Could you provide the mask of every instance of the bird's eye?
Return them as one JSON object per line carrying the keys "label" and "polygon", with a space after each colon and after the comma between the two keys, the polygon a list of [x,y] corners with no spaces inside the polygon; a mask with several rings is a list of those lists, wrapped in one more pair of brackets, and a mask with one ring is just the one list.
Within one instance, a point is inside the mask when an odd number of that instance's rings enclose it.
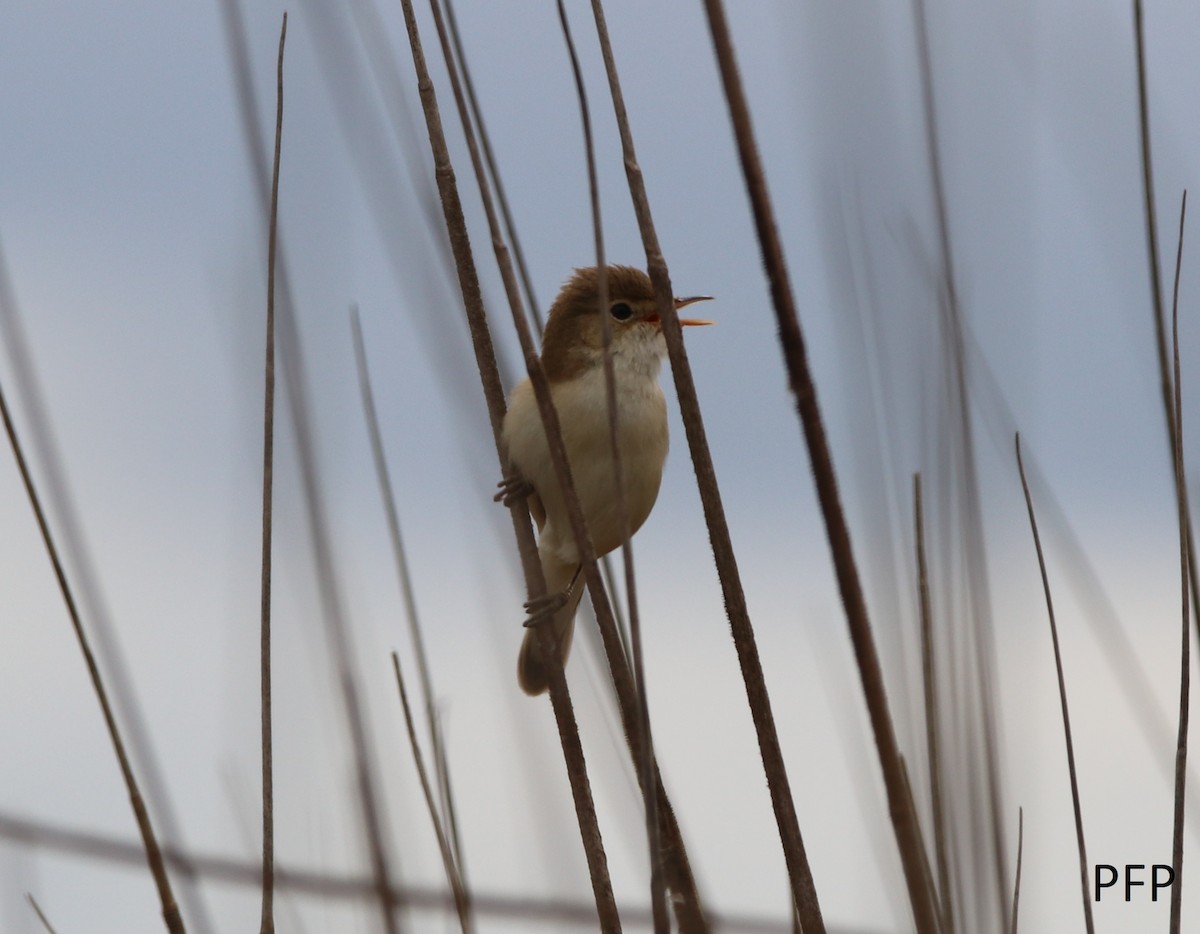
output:
{"label": "bird's eye", "polygon": [[616,302],[610,306],[610,313],[616,320],[623,321],[629,320],[633,316],[633,311],[630,305],[624,302]]}

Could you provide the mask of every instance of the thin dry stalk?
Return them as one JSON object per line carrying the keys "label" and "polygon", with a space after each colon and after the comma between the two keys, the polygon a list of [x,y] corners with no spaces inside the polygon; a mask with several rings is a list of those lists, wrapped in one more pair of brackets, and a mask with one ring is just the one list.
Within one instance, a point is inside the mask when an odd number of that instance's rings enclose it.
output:
{"label": "thin dry stalk", "polygon": [[1175,761],[1173,847],[1172,852],[1174,879],[1171,896],[1170,931],[1175,934],[1180,931],[1183,882],[1184,823],[1186,796],[1186,780],[1190,702],[1189,554],[1190,550],[1189,523],[1183,449],[1183,426],[1178,326],[1179,322],[1178,305],[1187,193],[1185,189],[1182,196],[1172,306],[1173,383],[1174,387],[1172,433],[1180,544],[1181,599],[1182,612],[1179,722]]}
{"label": "thin dry stalk", "polygon": [[[604,586],[597,571],[595,556],[570,475],[554,409],[550,402],[544,376],[523,319],[505,246],[498,235],[494,215],[489,208],[489,220],[498,259],[530,377],[550,444],[550,450],[558,479],[563,488],[565,502],[613,679],[626,736],[640,782],[646,773],[637,715],[637,692]],[[678,824],[665,792],[656,763],[650,761],[660,819],[667,884],[674,894],[673,902],[681,928],[690,931],[708,930]],[[486,189],[486,179],[478,170],[479,158],[468,123],[464,118],[464,126],[481,190]],[[435,164],[439,164],[439,184],[443,176],[454,177],[446,156],[444,169],[435,154]],[[454,197],[454,209],[460,217],[462,212]],[[497,410],[503,413],[503,400],[501,395]],[[478,291],[477,283],[472,282],[476,296]],[[673,301],[668,314],[674,315]],[[425,86],[421,85],[422,96],[426,94]],[[464,245],[466,240],[464,227],[462,237]],[[437,136],[441,135],[439,118]],[[485,208],[490,200],[485,194]],[[540,567],[533,572],[540,576]]]}
{"label": "thin dry stalk", "polygon": [[[353,670],[352,653],[329,543],[328,522],[318,485],[306,387],[286,265],[286,254],[281,234],[277,245],[279,306],[278,337],[290,407],[293,413],[302,490],[316,569],[315,577],[321,603],[323,621],[337,669],[337,676],[355,761],[355,777],[372,873],[372,890],[378,900],[388,934],[398,930],[394,912],[398,898],[390,879],[390,868],[380,827],[380,810],[366,737],[364,706]],[[221,8],[234,71],[243,140],[262,207],[269,211],[271,186],[261,157],[263,134],[257,119],[258,108],[246,45],[245,30],[237,0],[222,0]]]}
{"label": "thin dry stalk", "polygon": [[925,0],[914,0],[914,10],[925,127],[938,240],[944,283],[944,302],[940,302],[949,338],[954,390],[961,442],[963,495],[963,532],[965,540],[967,575],[974,624],[972,661],[979,686],[974,698],[980,705],[987,803],[996,902],[1003,927],[1007,928],[1007,856],[1004,846],[1004,808],[1002,800],[994,684],[995,655],[978,473],[975,455],[968,380],[966,372],[965,327],[958,294],[939,139],[936,102]]}
{"label": "thin dry stalk", "polygon": [[26,897],[31,907],[48,934],[56,934],[55,930],[31,893],[26,893]]}
{"label": "thin dry stalk", "polygon": [[402,901],[392,883],[391,858],[388,854],[384,836],[385,817],[368,741],[367,706],[361,694],[352,637],[334,561],[328,510],[321,491],[316,455],[317,448],[300,336],[288,292],[286,275],[280,275],[281,297],[278,333],[282,367],[293,423],[299,478],[320,611],[339,692],[353,760],[355,787],[375,892],[385,931],[394,934],[402,927],[395,914]]}
{"label": "thin dry stalk", "polygon": [[445,804],[446,819],[460,878],[466,880],[450,791],[449,777],[436,718],[432,680],[410,572],[380,430],[371,382],[360,318],[357,307],[351,307],[351,325],[360,390],[376,474],[384,507],[393,554],[417,664],[431,746],[434,751],[435,771]]}
{"label": "thin dry stalk", "polygon": [[403,710],[410,746],[431,821],[433,825],[448,882],[450,886],[462,931],[466,934],[474,929],[469,902],[446,834],[435,803],[432,789],[416,735],[411,711],[397,653],[392,651],[391,656]]}
{"label": "thin dry stalk", "polygon": [[[1176,456],[1175,411],[1172,387],[1172,369],[1167,339],[1157,227],[1156,199],[1154,186],[1143,13],[1142,0],[1133,0],[1139,118],[1139,131],[1147,254],[1150,276],[1152,307],[1156,351],[1159,365],[1160,389],[1172,457]],[[1186,527],[1188,566],[1188,575],[1193,593],[1200,593],[1200,571],[1197,566],[1194,534],[1190,514],[1186,514]],[[1196,624],[1200,628],[1200,616]]]}
{"label": "thin dry stalk", "polygon": [[277,235],[279,177],[280,168],[283,108],[283,59],[288,15],[285,10],[282,20],[277,63],[277,104],[269,228],[264,407],[264,426],[260,612],[260,673],[262,784],[262,850],[263,880],[260,934],[274,934],[274,846],[271,657],[271,607],[275,368],[275,278]]}
{"label": "thin dry stalk", "polygon": [[96,694],[127,790],[142,840],[146,859],[157,888],[166,929],[172,934],[183,934],[185,927],[166,870],[161,850],[111,706],[107,690],[83,627],[77,606],[13,422],[3,391],[0,386],[0,415],[20,474],[56,577],[60,591]]}
{"label": "thin dry stalk", "polygon": [[[12,365],[14,384],[26,411],[31,451],[41,466],[46,501],[52,504],[60,531],[58,551],[74,571],[73,591],[80,613],[89,616],[90,638],[105,671],[105,689],[115,720],[120,720],[124,745],[131,765],[136,763],[143,805],[153,812],[161,841],[184,841],[183,834],[145,714],[146,707],[139,702],[127,661],[116,636],[116,628],[105,600],[58,449],[52,430],[52,420],[37,378],[5,258],[0,243],[0,327]],[[175,886],[190,927],[199,934],[209,934],[214,929],[197,882],[185,869],[176,875]]]}
{"label": "thin dry stalk", "polygon": [[[411,0],[401,1],[435,165],[435,174],[477,360],[502,471],[508,470],[501,432],[505,404],[457,186],[443,132],[435,93],[427,68]],[[562,667],[552,660],[560,658],[552,625],[537,626],[549,675],[550,692],[602,930],[620,931],[620,922],[611,888],[603,845],[595,813],[578,731]],[[560,477],[568,473],[560,430],[517,293],[510,263],[501,262],[501,271],[529,371]],[[545,585],[526,508],[511,509],[530,600],[544,595]],[[498,260],[508,252],[498,232],[494,214],[489,207],[489,223]],[[473,162],[479,166],[478,150],[468,130]],[[431,5],[436,19],[441,25],[440,10],[435,1]],[[445,44],[445,29],[439,25],[439,32]],[[487,180],[477,173],[483,189]]]}
{"label": "thin dry stalk", "polygon": [[1063,723],[1077,840],[1082,898],[1086,928],[1089,934],[1094,934],[1094,928],[1089,885],[1089,865],[1087,860],[1071,728],[1063,667],[1052,597],[1032,499],[1025,473],[1021,452],[1020,437],[1018,432],[1015,436],[1016,456],[1041,575],[1047,606],[1054,653]]}
{"label": "thin dry stalk", "polygon": [[[919,849],[922,859],[922,869],[925,885],[936,902],[937,893],[932,871],[928,858],[928,850],[919,823],[917,827]],[[905,758],[901,756],[901,770],[904,783],[904,788],[908,801],[910,809],[915,813],[917,809]],[[943,934],[942,929],[938,927],[937,934]]]}
{"label": "thin dry stalk", "polygon": [[362,328],[358,310],[355,306],[351,311],[351,328],[362,403],[375,468],[399,582],[415,656],[431,743],[435,742],[433,685],[410,573],[382,439],[368,365]]}
{"label": "thin dry stalk", "polygon": [[[0,840],[23,846],[115,866],[138,866],[146,859],[141,844],[132,841],[0,813]],[[531,922],[545,924],[547,930],[561,931],[571,927],[594,931],[596,914],[593,901],[574,899],[541,899],[498,894],[475,894],[471,900],[476,915],[506,922]],[[276,890],[338,902],[362,902],[376,898],[375,881],[368,876],[331,874],[278,865]],[[191,872],[197,879],[222,885],[258,889],[261,885],[261,865],[257,859],[247,860],[163,848],[164,861],[173,872]],[[454,910],[452,896],[442,887],[407,885],[397,889],[397,897],[413,910],[441,914]],[[747,934],[789,934],[792,924],[759,916],[726,914],[712,917],[716,929]],[[647,907],[622,905],[621,914],[632,928],[648,928],[653,921]]]}
{"label": "thin dry stalk", "polygon": [[[807,359],[806,351],[763,169],[756,147],[749,110],[738,70],[723,6],[720,0],[706,0],[705,7],[757,230],[764,265],[767,270],[786,366],[803,428],[822,511],[882,769],[893,824],[917,928],[922,934],[938,930],[934,893],[925,881],[917,818],[906,795],[899,749],[890,715],[882,673],[854,560],[846,521],[841,508],[836,477]],[[812,886],[805,861],[803,868],[808,886]],[[798,866],[792,870],[794,879],[799,875]]]}
{"label": "thin dry stalk", "polygon": [[[450,0],[444,0],[446,15],[456,64],[461,75],[471,118],[494,189],[504,226],[504,233],[515,263],[529,314],[540,341],[544,328],[543,316],[525,260],[520,238],[509,208],[508,201],[496,161],[490,143],[490,138],[475,94],[469,64],[463,50],[453,6]],[[617,593],[614,586],[615,574],[608,554],[599,557],[603,579],[610,593]],[[611,607],[621,638],[625,642],[627,629],[619,601],[613,603]],[[626,656],[631,651],[626,647]]]}
{"label": "thin dry stalk", "polygon": [[[602,324],[606,399],[616,494],[616,508],[622,530],[622,551],[630,627],[632,656],[641,744],[641,788],[650,789],[654,757],[645,678],[627,492],[622,467],[622,454],[619,443],[615,372],[612,351],[612,327],[607,310],[608,302],[607,265],[605,253],[597,168],[589,105],[577,54],[563,0],[558,0],[557,8],[574,80],[580,112],[584,141],[598,276],[598,299]],[[650,894],[656,934],[668,934],[670,927],[667,909],[655,794],[643,794],[650,866]]]}
{"label": "thin dry stalk", "polygon": [[790,879],[794,902],[806,931],[824,932],[824,925],[800,831],[752,627],[703,424],[700,408],[674,303],[672,286],[655,230],[640,166],[637,158],[601,1],[592,0],[593,13],[620,136],[628,184],[647,258],[647,269],[652,281],[690,451],[730,625],[741,668]]}
{"label": "thin dry stalk", "polygon": [[321,615],[338,684],[352,754],[357,797],[381,920],[387,934],[396,934],[402,927],[395,914],[401,902],[392,883],[391,863],[384,837],[384,813],[368,742],[367,705],[360,692],[353,643],[333,558],[329,517],[320,487],[315,453],[316,447],[302,355],[294,316],[284,313],[280,321],[283,368],[293,421],[300,481]]}
{"label": "thin dry stalk", "polygon": [[[1047,527],[1058,536],[1059,562],[1076,574],[1075,591],[1084,602],[1084,616],[1093,628],[1096,639],[1140,728],[1152,756],[1173,739],[1166,715],[1160,708],[1149,677],[1139,659],[1133,642],[1105,590],[1105,586],[1047,479],[1041,471],[1034,451],[1026,451],[1026,466],[1032,484],[1042,490],[1039,508],[1043,527]],[[984,400],[981,410],[992,415],[994,436],[1008,438],[1015,430],[1015,419],[985,358],[973,347],[972,362]],[[1192,775],[1188,790],[1190,805],[1187,814],[1195,832],[1200,812],[1196,776]],[[1173,782],[1174,763],[1155,756],[1155,762],[1163,767],[1169,782]],[[1189,540],[1189,566],[1195,567],[1193,550]]]}
{"label": "thin dry stalk", "polygon": [[[550,402],[543,372],[522,314],[505,244],[499,232],[470,123],[465,117],[462,95],[456,92],[456,100],[488,218],[498,261],[516,328],[549,441],[552,458],[559,481],[563,487],[565,502],[611,672],[622,718],[622,724],[640,782],[644,774],[637,716],[636,689],[604,585],[597,572],[595,556],[570,474],[555,411]],[[688,931],[701,931],[707,928],[679,827],[662,783],[656,764],[652,763],[654,786],[660,818],[668,885],[675,894],[673,901],[681,928]],[[503,412],[503,396],[499,399],[499,412]],[[540,564],[535,571],[540,577]]]}
{"label": "thin dry stalk", "polygon": [[435,714],[433,718],[433,752],[435,760],[435,773],[438,783],[438,788],[449,840],[458,870],[459,876],[470,900],[470,891],[467,879],[457,818],[457,814],[451,786],[449,765],[439,717]]}
{"label": "thin dry stalk", "polygon": [[1017,857],[1012,904],[1010,934],[1018,934],[1018,919],[1023,849],[1023,808],[1019,808],[1018,837]]}
{"label": "thin dry stalk", "polygon": [[459,34],[456,15],[451,0],[443,0],[456,64],[461,76],[472,121],[476,131],[503,223],[504,230],[528,304],[528,310],[540,340],[544,326],[524,255],[492,148],[490,140],[476,96],[467,58],[464,53]]}
{"label": "thin dry stalk", "polygon": [[926,555],[922,487],[920,474],[913,474],[914,518],[920,612],[921,638],[927,750],[930,779],[930,802],[934,833],[934,846],[938,877],[938,891],[940,895],[940,928],[943,934],[954,934],[952,894],[945,826],[945,803],[943,793],[943,774],[940,750],[939,706],[931,605]]}
{"label": "thin dry stalk", "polygon": [[293,424],[300,484],[320,611],[339,692],[353,760],[354,782],[373,883],[383,926],[387,934],[396,934],[403,926],[395,914],[401,902],[392,881],[391,858],[388,853],[384,835],[385,817],[368,741],[367,706],[361,694],[352,637],[334,561],[328,510],[321,491],[316,458],[316,446],[300,335],[288,291],[286,274],[280,274],[279,351]]}
{"label": "thin dry stalk", "polygon": [[1174,444],[1174,435],[1171,427],[1174,423],[1174,409],[1172,401],[1171,372],[1167,339],[1161,277],[1151,143],[1142,1],[1134,0],[1133,4],[1138,102],[1139,108],[1139,132],[1147,255],[1149,267],[1156,350],[1158,357],[1162,398],[1172,444]]}
{"label": "thin dry stalk", "polygon": [[293,418],[300,481],[321,615],[338,686],[352,754],[357,799],[379,909],[385,932],[396,934],[402,926],[395,913],[401,902],[392,883],[391,858],[388,854],[384,834],[385,818],[368,740],[367,705],[360,691],[361,678],[357,675],[353,642],[333,557],[329,516],[319,483],[313,425],[302,355],[294,317],[287,314],[280,317],[281,347],[289,405]]}

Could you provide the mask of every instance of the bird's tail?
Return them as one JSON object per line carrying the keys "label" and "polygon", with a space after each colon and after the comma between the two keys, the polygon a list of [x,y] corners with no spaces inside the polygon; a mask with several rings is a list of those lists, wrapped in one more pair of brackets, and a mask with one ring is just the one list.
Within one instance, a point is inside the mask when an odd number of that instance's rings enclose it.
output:
{"label": "bird's tail", "polygon": [[[566,606],[555,614],[553,624],[560,648],[561,663],[565,665],[571,645],[576,611],[585,588],[582,580],[575,580],[579,565],[561,563],[553,559],[544,559],[543,568],[546,579],[546,592],[550,595],[566,591],[574,583]],[[540,695],[548,689],[548,671],[542,652],[539,637],[533,628],[527,628],[519,654],[517,670],[519,684],[523,691],[532,696]]]}

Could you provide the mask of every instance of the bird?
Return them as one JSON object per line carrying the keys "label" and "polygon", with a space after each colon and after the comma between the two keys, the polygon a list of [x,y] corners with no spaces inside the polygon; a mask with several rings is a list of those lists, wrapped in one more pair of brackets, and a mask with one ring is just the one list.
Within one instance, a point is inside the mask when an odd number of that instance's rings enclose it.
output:
{"label": "bird", "polygon": [[[609,317],[620,455],[631,536],[644,524],[657,498],[668,449],[667,404],[658,380],[666,347],[650,277],[636,266],[607,265],[607,306],[600,308],[598,267],[578,268],[563,286],[549,310],[540,358],[560,424],[571,472],[597,558],[621,546],[625,534],[619,511],[607,402],[602,314]],[[525,497],[538,529],[538,551],[549,597],[563,665],[570,650],[577,607],[584,589],[579,579],[581,562],[531,382],[527,377],[511,390],[502,430],[509,466],[496,498],[510,505]],[[548,688],[548,672],[536,631],[528,624],[518,658],[518,684],[527,695],[538,696]],[[677,309],[712,297],[675,298]],[[707,325],[713,322],[680,318],[683,326]]]}

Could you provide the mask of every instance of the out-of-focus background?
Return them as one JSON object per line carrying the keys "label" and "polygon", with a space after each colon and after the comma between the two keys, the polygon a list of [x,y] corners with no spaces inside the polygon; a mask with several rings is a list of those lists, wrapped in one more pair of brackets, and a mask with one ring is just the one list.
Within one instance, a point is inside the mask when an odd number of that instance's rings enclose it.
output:
{"label": "out-of-focus background", "polygon": [[[998,930],[977,698],[991,682],[1008,878],[1015,864],[1018,807],[1024,808],[1023,930],[1072,930],[1082,922],[1073,822],[1049,629],[1011,444],[1018,427],[1031,462],[1059,619],[1090,863],[1169,863],[1179,634],[1178,534],[1155,347],[1142,180],[1133,13],[1128,3],[929,3],[925,10],[951,276],[962,320],[962,382],[953,356],[916,13],[908,4],[730,3],[731,22],[885,669],[896,727],[928,817],[912,524],[911,475],[923,474],[956,830],[965,930]],[[128,685],[120,706],[159,828],[176,848],[254,865],[259,845],[258,589],[267,221],[257,174],[269,171],[280,5],[6,4],[0,29],[0,242],[6,279],[0,374],[109,678]],[[590,889],[549,705],[520,694],[513,676],[523,597],[507,516],[490,498],[499,473],[444,235],[400,7],[354,0],[289,8],[280,207],[281,267],[293,303],[338,591],[352,635],[396,884],[437,889],[445,880],[407,747],[388,652],[416,671],[358,398],[348,308],[359,309],[446,742],[468,881],[476,894],[589,902]],[[885,932],[912,928],[873,747],[702,9],[698,4],[609,2],[606,10],[646,184],[677,292],[713,294],[716,328],[688,334],[688,349],[819,897],[831,930]],[[145,866],[65,850],[52,831],[136,840],[128,799],[8,446],[0,460],[0,898],[0,931],[41,931],[24,895],[32,893],[58,931],[99,933],[159,930],[157,901]],[[656,511],[635,540],[652,718],[660,761],[708,907],[722,915],[789,926],[787,877],[668,372],[673,448]],[[364,875],[367,861],[300,482],[292,407],[281,383],[276,473],[275,686],[278,863],[338,877]],[[542,309],[574,266],[594,263],[578,107],[554,4],[459,4],[458,24]],[[1171,283],[1181,191],[1195,180],[1198,9],[1147,2],[1145,48],[1163,282]],[[568,667],[618,901],[639,910],[649,902],[639,799],[597,657],[586,636]],[[569,3],[595,124],[609,259],[643,264],[589,7]],[[421,22],[508,381],[521,364],[427,8]],[[258,924],[258,890],[218,879],[176,880],[190,930],[236,931]],[[379,922],[371,902],[279,892],[280,930],[369,931]],[[1184,243],[1180,307],[1185,437],[1197,402],[1196,238]],[[1166,925],[1166,901],[1111,891],[1095,907],[1098,931]],[[966,630],[983,618],[993,636],[992,675],[981,677]],[[981,524],[971,527],[962,453],[970,438]],[[412,911],[411,931],[450,930],[449,913]],[[480,915],[480,931],[531,930],[531,920]],[[1200,924],[1200,903],[1184,894],[1184,929]]]}

